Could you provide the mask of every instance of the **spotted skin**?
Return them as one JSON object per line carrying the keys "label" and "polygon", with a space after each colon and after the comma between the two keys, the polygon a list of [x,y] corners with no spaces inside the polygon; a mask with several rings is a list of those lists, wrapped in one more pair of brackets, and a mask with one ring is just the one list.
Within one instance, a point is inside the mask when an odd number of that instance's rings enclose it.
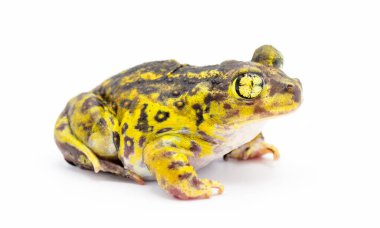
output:
{"label": "spotted skin", "polygon": [[181,199],[194,199],[211,197],[214,188],[221,194],[224,187],[218,182],[198,177],[196,170],[206,165],[213,160],[224,157],[239,159],[258,157],[274,148],[265,143],[259,136],[258,122],[290,112],[298,108],[302,100],[300,80],[288,77],[280,68],[283,61],[280,53],[271,46],[261,46],[254,54],[252,61],[246,62],[230,60],[220,64],[200,67],[183,64],[170,60],[145,63],[126,70],[108,79],[91,91],[78,95],[70,100],[56,122],[55,137],[58,146],[69,163],[89,170],[108,172],[129,178],[139,183],[148,180],[155,179],[160,186],[175,197]]}

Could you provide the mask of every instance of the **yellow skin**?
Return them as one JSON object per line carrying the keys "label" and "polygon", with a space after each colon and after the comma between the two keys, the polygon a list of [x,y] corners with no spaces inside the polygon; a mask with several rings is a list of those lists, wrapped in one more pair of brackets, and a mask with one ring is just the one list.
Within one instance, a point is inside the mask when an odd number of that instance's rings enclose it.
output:
{"label": "yellow skin", "polygon": [[278,152],[276,148],[264,142],[260,128],[263,120],[293,111],[300,105],[302,88],[299,80],[287,77],[280,68],[283,61],[281,54],[271,46],[265,45],[256,50],[251,62],[227,61],[217,65],[198,67],[181,64],[173,60],[146,63],[122,72],[104,82],[93,90],[79,95],[70,100],[55,124],[55,139],[66,161],[81,168],[112,173],[129,178],[141,184],[146,180],[156,179],[160,186],[175,197],[182,199],[207,198],[212,195],[212,189],[216,188],[219,194],[223,192],[223,187],[219,182],[199,178],[195,170],[207,165],[211,161],[222,157],[246,160],[259,157],[267,153],[272,153],[278,159]]}

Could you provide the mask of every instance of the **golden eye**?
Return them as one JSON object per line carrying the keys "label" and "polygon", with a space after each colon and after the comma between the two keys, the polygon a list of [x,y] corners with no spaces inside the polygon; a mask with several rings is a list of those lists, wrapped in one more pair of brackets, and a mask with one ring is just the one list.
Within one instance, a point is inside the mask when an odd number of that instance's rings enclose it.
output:
{"label": "golden eye", "polygon": [[246,74],[239,75],[234,81],[234,85],[236,93],[241,97],[247,99],[251,99],[257,97],[261,92],[263,88],[263,83],[264,85],[262,78],[258,74],[250,73],[244,73]]}

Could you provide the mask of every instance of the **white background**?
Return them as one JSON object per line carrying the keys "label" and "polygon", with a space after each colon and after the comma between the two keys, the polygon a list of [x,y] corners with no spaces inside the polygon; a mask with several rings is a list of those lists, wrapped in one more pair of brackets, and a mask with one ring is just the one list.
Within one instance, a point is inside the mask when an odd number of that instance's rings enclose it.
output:
{"label": "white background", "polygon": [[[154,226],[193,227],[219,227],[223,225],[238,227],[379,227],[380,198],[379,101],[379,63],[380,59],[379,36],[379,7],[375,1],[237,1],[140,1],[132,3],[123,1],[0,1],[0,84],[1,102],[0,227],[150,227]],[[266,140],[279,147],[282,157],[277,163],[268,157],[260,161],[230,162],[217,161],[199,172],[200,176],[218,180],[225,184],[225,193],[207,200],[179,201],[169,196],[153,182],[140,186],[123,179],[104,174],[96,174],[69,166],[63,159],[53,140],[53,128],[55,120],[69,98],[83,91],[88,91],[110,76],[142,62],[175,58],[179,62],[200,65],[216,64],[229,59],[249,61],[255,48],[263,44],[273,44],[285,57],[284,71],[290,76],[300,78],[304,86],[304,104],[292,115],[270,121],[264,130]]]}

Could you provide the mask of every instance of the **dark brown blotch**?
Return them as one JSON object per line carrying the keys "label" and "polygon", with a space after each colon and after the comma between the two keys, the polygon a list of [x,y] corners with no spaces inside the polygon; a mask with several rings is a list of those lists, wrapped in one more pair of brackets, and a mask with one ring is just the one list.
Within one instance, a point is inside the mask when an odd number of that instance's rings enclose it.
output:
{"label": "dark brown blotch", "polygon": [[161,155],[165,158],[171,158],[175,153],[176,152],[168,151],[166,152],[165,152]]}
{"label": "dark brown blotch", "polygon": [[88,122],[86,123],[78,123],[78,128],[82,128],[83,130],[84,131],[88,133],[89,134],[91,133],[93,125],[92,122]]}
{"label": "dark brown blotch", "polygon": [[269,94],[269,96],[272,96],[276,94],[277,93],[284,93],[286,91],[287,85],[273,79],[272,80],[271,78],[269,83],[271,86]]}
{"label": "dark brown blotch", "polygon": [[266,110],[263,106],[264,105],[262,101],[258,101],[254,106],[254,113],[256,114],[260,114],[263,116],[261,117],[269,116],[270,114],[270,112]]}
{"label": "dark brown blotch", "polygon": [[207,104],[208,104],[213,100],[213,96],[211,94],[207,94],[207,95],[204,99],[204,103]]}
{"label": "dark brown blotch", "polygon": [[104,118],[100,118],[97,123],[99,127],[103,129],[107,127],[107,124]]}
{"label": "dark brown blotch", "polygon": [[202,183],[203,184],[201,180],[195,176],[191,179],[191,185],[196,188],[198,189],[201,188]]}
{"label": "dark brown blotch", "polygon": [[168,112],[163,111],[159,110],[156,114],[155,116],[155,120],[158,122],[162,122],[168,119],[170,115],[170,113]]}
{"label": "dark brown blotch", "polygon": [[100,86],[98,89],[98,91],[97,91],[100,96],[104,98],[105,96],[106,98],[106,90],[104,86]]}
{"label": "dark brown blotch", "polygon": [[116,124],[115,123],[113,117],[109,117],[109,119],[112,125]]}
{"label": "dark brown blotch", "polygon": [[182,174],[179,174],[178,176],[179,180],[184,180],[190,178],[192,175],[192,173],[186,172]]}
{"label": "dark brown blotch", "polygon": [[135,130],[136,129],[143,132],[147,132],[152,130],[152,129],[148,124],[148,116],[146,112],[146,110],[148,106],[148,104],[143,104],[143,106],[140,112],[140,117],[139,117],[137,125],[135,126]]}
{"label": "dark brown blotch", "polygon": [[122,127],[122,134],[124,135],[126,132],[128,128],[128,124],[126,123],[124,123]]}
{"label": "dark brown blotch", "polygon": [[212,144],[218,144],[219,142],[218,140],[209,135],[203,131],[198,131],[198,132],[201,137],[201,139]]}
{"label": "dark brown blotch", "polygon": [[69,125],[67,123],[63,123],[59,125],[56,129],[56,130],[61,131],[62,131]]}
{"label": "dark brown blotch", "polygon": [[215,93],[217,94],[209,94],[204,98],[204,102],[205,104],[209,104],[212,100],[213,101],[219,102],[225,100],[227,95],[225,94],[219,93]]}
{"label": "dark brown blotch", "polygon": [[223,108],[224,106],[224,109],[231,109],[232,108],[230,104],[224,104]]}
{"label": "dark brown blotch", "polygon": [[172,161],[168,167],[168,169],[173,170],[173,169],[177,169],[184,166],[185,164],[181,161]]}
{"label": "dark brown blotch", "polygon": [[146,140],[146,137],[145,136],[141,136],[139,140],[139,146],[142,147]]}
{"label": "dark brown blotch", "polygon": [[131,138],[127,136],[125,136],[124,139],[124,157],[128,159],[129,155],[133,153],[134,153],[134,143],[133,138]]}
{"label": "dark brown blotch", "polygon": [[201,152],[201,148],[198,143],[197,143],[193,141],[191,141],[190,151],[193,152],[194,156],[197,157],[198,157]]}
{"label": "dark brown blotch", "polygon": [[83,103],[81,108],[81,112],[83,113],[87,112],[90,108],[95,107],[102,107],[103,105],[103,104],[100,99],[99,99],[95,97],[90,97],[86,99]]}
{"label": "dark brown blotch", "polygon": [[113,142],[115,146],[117,152],[118,150],[119,152],[120,142],[120,136],[118,132],[113,132]]}
{"label": "dark brown blotch", "polygon": [[118,107],[117,103],[113,101],[111,104],[111,107],[114,112],[117,113],[118,109]]}
{"label": "dark brown blotch", "polygon": [[164,128],[159,130],[155,133],[159,134],[167,132],[173,129],[171,128]]}
{"label": "dark brown blotch", "polygon": [[192,106],[196,113],[196,125],[198,126],[204,121],[203,112],[203,111],[200,104],[195,104]]}
{"label": "dark brown blotch", "polygon": [[176,108],[180,110],[184,108],[185,104],[183,101],[177,101],[173,104],[177,107]]}
{"label": "dark brown blotch", "polygon": [[227,116],[228,118],[236,116],[240,115],[239,114],[239,110],[231,110],[227,112]]}

